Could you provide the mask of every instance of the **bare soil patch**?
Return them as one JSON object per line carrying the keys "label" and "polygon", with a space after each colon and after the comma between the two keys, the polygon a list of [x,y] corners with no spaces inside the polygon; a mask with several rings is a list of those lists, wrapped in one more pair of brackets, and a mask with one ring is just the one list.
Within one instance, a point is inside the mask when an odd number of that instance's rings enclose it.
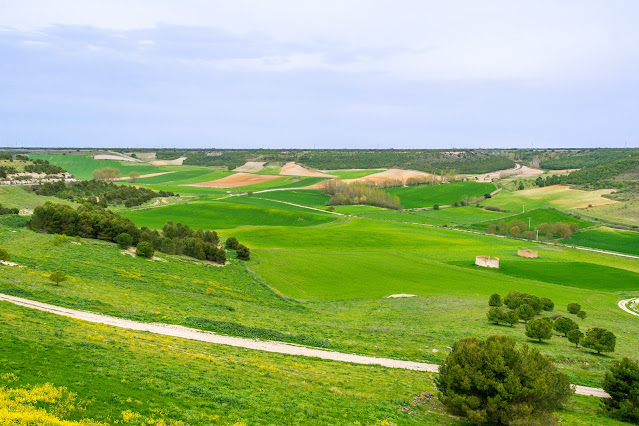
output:
{"label": "bare soil patch", "polygon": [[254,173],[258,172],[263,169],[266,162],[246,162],[245,164],[241,166],[234,169],[232,170],[238,172],[250,173]]}
{"label": "bare soil patch", "polygon": [[[360,182],[369,182],[378,185],[393,181],[401,181],[401,184],[406,184],[407,180],[411,178],[435,179],[439,179],[439,177],[421,171],[397,169],[390,169],[382,172],[375,173],[364,177],[353,179],[340,179],[340,181],[345,183]],[[323,182],[318,183],[307,187],[312,189],[317,188],[323,188]]]}
{"label": "bare soil patch", "polygon": [[317,177],[328,177],[326,178],[336,177],[336,176],[316,171],[313,171],[296,164],[295,162],[289,162],[284,165],[280,171],[280,175],[291,176]]}
{"label": "bare soil patch", "polygon": [[179,158],[172,160],[158,160],[152,161],[149,163],[155,166],[164,166],[179,165],[183,165],[184,160],[188,157],[179,157]]}
{"label": "bare soil patch", "polygon": [[124,161],[135,162],[136,160],[132,158],[128,157],[121,156],[109,154],[98,154],[94,155],[93,159],[98,160],[111,160]]}
{"label": "bare soil patch", "polygon": [[282,177],[277,175],[262,175],[246,173],[237,173],[217,180],[186,185],[185,186],[218,188],[232,188],[261,183],[270,181]]}

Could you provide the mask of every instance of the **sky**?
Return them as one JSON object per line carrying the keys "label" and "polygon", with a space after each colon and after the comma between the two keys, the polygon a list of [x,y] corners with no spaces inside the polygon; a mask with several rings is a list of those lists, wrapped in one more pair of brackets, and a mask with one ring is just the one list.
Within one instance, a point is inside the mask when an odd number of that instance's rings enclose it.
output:
{"label": "sky", "polygon": [[584,0],[445,0],[320,0],[289,1],[277,0],[0,0],[0,147],[28,147],[351,148],[462,148],[639,147],[639,3],[635,0],[598,1]]}

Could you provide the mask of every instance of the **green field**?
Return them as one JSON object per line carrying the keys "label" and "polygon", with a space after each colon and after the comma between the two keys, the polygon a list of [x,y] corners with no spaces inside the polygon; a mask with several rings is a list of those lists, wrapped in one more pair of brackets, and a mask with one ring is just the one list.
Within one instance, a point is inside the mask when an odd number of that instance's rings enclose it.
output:
{"label": "green field", "polygon": [[562,210],[586,207],[590,205],[597,206],[601,204],[611,203],[612,201],[602,196],[612,191],[605,189],[606,190],[587,191],[572,189],[566,186],[560,185],[553,185],[553,186],[515,191],[503,190],[491,199],[483,203],[486,205],[494,205],[510,211],[520,211],[524,208],[528,210],[541,207],[553,207]]}
{"label": "green field", "polygon": [[507,223],[513,220],[518,220],[522,221],[528,225],[531,230],[543,223],[554,223],[558,222],[569,223],[575,223],[581,229],[595,225],[595,223],[580,219],[574,216],[552,208],[536,208],[523,213],[505,216],[503,218],[479,222],[472,225],[472,228],[485,231],[488,226],[492,224],[497,225],[502,219]]}
{"label": "green field", "polygon": [[399,211],[393,210],[388,210],[376,212],[365,212],[358,215],[372,219],[377,219],[411,223],[421,223],[437,225],[459,225],[472,223],[501,218],[512,214],[505,212],[494,212],[475,207],[459,207],[455,208],[444,208],[437,210]]}
{"label": "green field", "polygon": [[460,201],[467,196],[469,202],[473,198],[481,197],[486,193],[492,192],[497,188],[491,183],[461,182],[448,183],[450,184],[428,186],[424,185],[420,186],[416,186],[392,188],[385,190],[388,192],[399,196],[401,204],[406,208],[414,208],[431,207],[435,204],[444,205],[451,205]]}
{"label": "green field", "polygon": [[169,220],[186,224],[194,228],[213,229],[227,229],[242,226],[256,226],[260,225],[277,226],[311,226],[330,222],[335,220],[337,216],[327,213],[323,213],[272,201],[248,197],[234,197],[217,201],[208,199],[202,199],[187,203],[136,211],[124,214],[140,226],[159,229]]}
{"label": "green field", "polygon": [[174,168],[174,170],[162,175],[139,179],[138,184],[153,184],[176,185],[183,185],[210,181],[222,178],[233,174],[229,172],[213,171],[208,168],[194,168],[186,166],[167,166],[162,168],[165,169]]}
{"label": "green field", "polygon": [[327,174],[335,176],[340,179],[355,179],[367,176],[376,173],[381,172],[385,170],[366,169],[368,170],[327,170],[321,171]]}
{"label": "green field", "polygon": [[266,199],[283,201],[296,204],[318,208],[326,208],[325,204],[329,201],[330,197],[317,190],[288,190],[284,191],[272,191],[264,193],[256,194],[255,197]]}
{"label": "green field", "polygon": [[[139,162],[108,160],[94,160],[92,156],[86,155],[59,155],[53,154],[49,155],[43,154],[29,155],[30,158],[47,160],[52,164],[59,166],[63,168],[79,179],[92,179],[92,172],[97,169],[108,167],[119,169],[124,177],[131,172],[137,172],[141,175],[162,172],[167,170],[160,167],[153,166],[147,163]],[[168,170],[175,169],[170,167]]]}
{"label": "green field", "polygon": [[607,250],[636,255],[639,255],[639,232],[617,229],[606,227],[600,227],[593,229],[589,229],[575,233],[570,237],[562,241],[564,243]]}

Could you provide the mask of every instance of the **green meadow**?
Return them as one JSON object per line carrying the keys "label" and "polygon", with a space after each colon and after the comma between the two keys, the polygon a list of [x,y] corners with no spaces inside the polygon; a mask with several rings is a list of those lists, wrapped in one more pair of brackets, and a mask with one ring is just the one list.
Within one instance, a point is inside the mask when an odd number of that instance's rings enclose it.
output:
{"label": "green meadow", "polygon": [[613,251],[631,254],[635,255],[639,255],[639,232],[619,229],[602,226],[594,229],[589,229],[578,232],[563,241],[564,243]]}
{"label": "green meadow", "polygon": [[384,171],[384,170],[367,169],[365,170],[326,170],[322,172],[335,176],[340,179],[355,179],[367,176],[372,174],[377,173]]}
{"label": "green meadow", "polygon": [[[137,172],[141,175],[155,173],[159,173],[167,170],[147,163],[126,161],[108,160],[94,160],[92,156],[88,155],[77,155],[36,154],[28,156],[31,158],[47,160],[52,164],[62,167],[79,179],[92,179],[92,172],[97,169],[108,167],[119,169],[123,176],[127,176],[130,172]],[[167,169],[172,171],[173,168]]]}
{"label": "green meadow", "polygon": [[523,213],[515,214],[511,214],[502,218],[478,222],[471,226],[475,229],[485,230],[490,224],[497,225],[502,219],[507,223],[513,220],[519,220],[525,222],[532,230],[543,223],[552,223],[561,222],[570,224],[571,223],[576,223],[579,229],[596,225],[595,223],[581,219],[573,215],[551,208],[539,208],[529,210]]}
{"label": "green meadow", "polygon": [[420,223],[444,226],[445,225],[460,225],[497,219],[511,215],[511,213],[505,212],[496,212],[474,207],[453,207],[449,208],[442,208],[438,210],[426,210],[404,211],[389,210],[368,212],[361,213],[359,216],[375,219],[395,221],[399,222]]}
{"label": "green meadow", "polygon": [[451,184],[427,186],[429,185],[390,188],[385,191],[398,196],[402,205],[406,208],[414,208],[431,207],[435,204],[444,205],[451,205],[466,198],[468,202],[473,198],[483,197],[484,194],[493,192],[496,188],[492,183],[462,182],[449,183]]}

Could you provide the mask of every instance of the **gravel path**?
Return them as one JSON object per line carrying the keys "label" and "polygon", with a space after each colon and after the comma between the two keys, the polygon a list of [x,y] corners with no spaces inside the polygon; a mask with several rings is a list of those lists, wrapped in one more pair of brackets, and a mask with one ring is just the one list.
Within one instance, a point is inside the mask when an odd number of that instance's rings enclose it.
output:
{"label": "gravel path", "polygon": [[631,299],[626,299],[619,302],[618,305],[621,309],[633,315],[638,316],[639,316],[639,313],[636,312],[627,307],[627,305],[638,300],[639,300],[639,298],[633,298]]}
{"label": "gravel path", "polygon": [[[6,301],[17,305],[76,319],[122,328],[187,339],[269,352],[318,358],[330,360],[360,364],[372,364],[386,367],[437,373],[439,365],[425,363],[373,357],[336,352],[286,343],[271,341],[262,341],[245,338],[233,337],[176,325],[156,323],[145,323],[99,314],[66,308],[0,293],[0,301]],[[609,397],[603,389],[580,386],[574,386],[577,395],[586,395],[600,397]]]}

